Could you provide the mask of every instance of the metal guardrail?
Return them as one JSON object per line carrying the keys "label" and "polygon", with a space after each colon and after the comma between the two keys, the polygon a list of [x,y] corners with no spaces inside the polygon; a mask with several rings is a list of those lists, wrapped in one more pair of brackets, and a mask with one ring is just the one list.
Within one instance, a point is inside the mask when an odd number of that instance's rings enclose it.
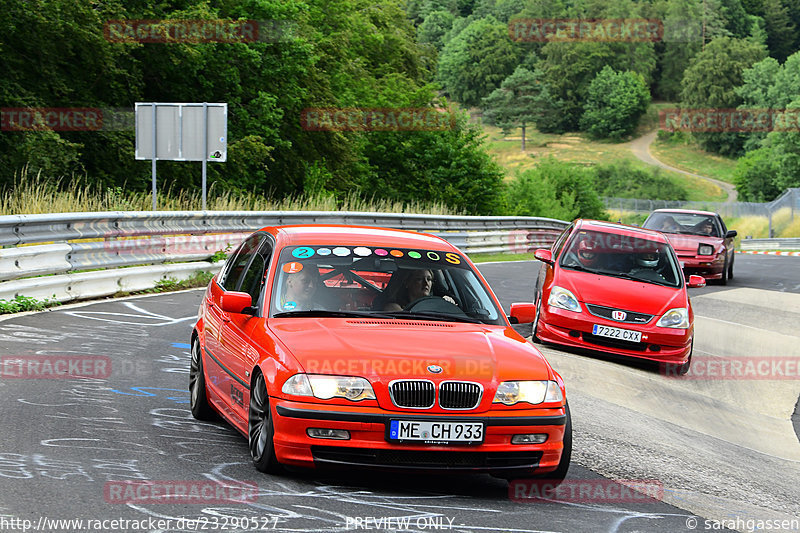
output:
{"label": "metal guardrail", "polygon": [[740,249],[746,251],[780,250],[800,250],[800,238],[764,238],[760,239],[742,239],[740,243]]}
{"label": "metal guardrail", "polygon": [[124,291],[143,290],[154,286],[158,280],[170,277],[181,279],[201,270],[213,271],[221,265],[204,262],[217,251],[236,246],[246,236],[260,227],[285,224],[348,224],[390,227],[438,234],[467,253],[486,252],[526,252],[550,244],[569,223],[559,220],[535,217],[472,217],[356,212],[119,212],[0,216],[0,299],[10,300],[19,295],[63,301],[111,295]]}

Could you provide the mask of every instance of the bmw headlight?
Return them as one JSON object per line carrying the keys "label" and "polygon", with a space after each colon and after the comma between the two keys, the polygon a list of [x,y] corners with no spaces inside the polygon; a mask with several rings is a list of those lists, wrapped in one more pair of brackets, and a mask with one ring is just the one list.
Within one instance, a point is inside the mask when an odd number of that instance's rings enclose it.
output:
{"label": "bmw headlight", "polygon": [[714,253],[714,248],[712,245],[704,244],[700,244],[698,248],[698,255],[713,255]]}
{"label": "bmw headlight", "polygon": [[553,286],[548,300],[548,304],[555,307],[575,312],[581,312],[580,304],[572,292],[559,286]]}
{"label": "bmw headlight", "polygon": [[520,402],[525,402],[533,404],[539,404],[545,402],[560,402],[564,400],[559,386],[555,381],[504,381],[499,385],[492,403],[501,403],[507,405],[513,405]]}
{"label": "bmw headlight", "polygon": [[343,398],[353,401],[358,401],[375,398],[374,392],[369,382],[365,379],[360,377],[297,374],[286,381],[281,389],[284,394],[300,396],[311,396],[325,400],[335,398]]}
{"label": "bmw headlight", "polygon": [[657,323],[657,326],[671,328],[689,328],[689,316],[687,308],[675,308],[669,310],[661,317]]}

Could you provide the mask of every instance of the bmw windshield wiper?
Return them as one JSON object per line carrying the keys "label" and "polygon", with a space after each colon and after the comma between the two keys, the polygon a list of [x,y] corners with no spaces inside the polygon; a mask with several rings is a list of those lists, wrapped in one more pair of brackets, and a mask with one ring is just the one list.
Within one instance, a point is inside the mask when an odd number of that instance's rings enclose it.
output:
{"label": "bmw windshield wiper", "polygon": [[456,315],[444,313],[426,312],[394,311],[392,312],[384,312],[383,315],[389,315],[393,318],[402,318],[425,319],[441,321],[455,321],[473,323],[483,323],[481,320],[472,318],[465,315]]}
{"label": "bmw windshield wiper", "polygon": [[315,310],[291,311],[277,313],[273,315],[273,318],[296,317],[323,317],[346,318],[356,317],[365,318],[394,318],[393,316],[385,313],[379,313],[363,311],[353,311],[345,310],[333,311],[319,309]]}

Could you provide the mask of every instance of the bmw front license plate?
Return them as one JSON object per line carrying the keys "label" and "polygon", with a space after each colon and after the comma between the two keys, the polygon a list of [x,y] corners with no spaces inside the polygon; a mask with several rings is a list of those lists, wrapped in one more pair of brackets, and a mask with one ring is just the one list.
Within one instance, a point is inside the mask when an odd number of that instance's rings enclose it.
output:
{"label": "bmw front license plate", "polygon": [[484,424],[471,422],[422,421],[408,420],[391,420],[387,437],[390,442],[416,442],[432,444],[447,444],[451,443],[468,444],[478,444],[483,441],[484,433]]}
{"label": "bmw front license plate", "polygon": [[627,341],[635,343],[641,342],[642,332],[594,324],[592,332],[594,335]]}

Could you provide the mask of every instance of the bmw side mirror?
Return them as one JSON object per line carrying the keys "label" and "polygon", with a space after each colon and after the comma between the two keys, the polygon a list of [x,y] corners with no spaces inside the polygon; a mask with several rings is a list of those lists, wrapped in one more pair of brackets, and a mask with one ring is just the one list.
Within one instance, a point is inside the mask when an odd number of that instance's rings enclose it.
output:
{"label": "bmw side mirror", "polygon": [[735,230],[728,230],[725,235],[725,238],[733,238],[737,236],[738,234],[739,233]]}

